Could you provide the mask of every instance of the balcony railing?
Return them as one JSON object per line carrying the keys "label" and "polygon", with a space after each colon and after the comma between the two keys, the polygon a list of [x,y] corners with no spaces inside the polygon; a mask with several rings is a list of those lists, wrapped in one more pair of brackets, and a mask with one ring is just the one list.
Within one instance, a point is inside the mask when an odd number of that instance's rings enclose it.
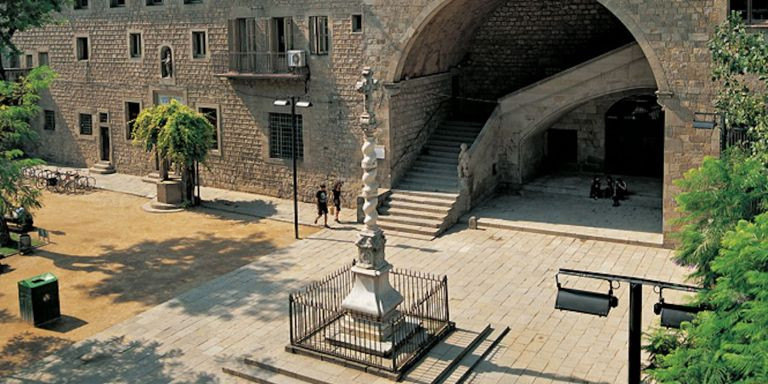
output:
{"label": "balcony railing", "polygon": [[5,72],[6,80],[12,82],[18,80],[20,77],[25,76],[29,73],[30,69],[28,68],[5,68],[4,70]]}
{"label": "balcony railing", "polygon": [[287,56],[285,52],[275,53],[251,52],[221,52],[213,54],[213,58],[214,72],[222,76],[231,77],[259,77],[260,75],[266,77],[281,77],[285,76],[292,77],[296,75],[288,65]]}

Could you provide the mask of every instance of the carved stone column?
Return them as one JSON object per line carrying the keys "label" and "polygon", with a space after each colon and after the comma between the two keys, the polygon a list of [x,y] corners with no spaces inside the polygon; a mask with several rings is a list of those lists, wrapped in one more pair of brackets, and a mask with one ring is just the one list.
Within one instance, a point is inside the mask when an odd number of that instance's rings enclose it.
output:
{"label": "carved stone column", "polygon": [[[377,224],[378,186],[375,130],[377,123],[372,101],[373,91],[378,88],[378,81],[373,79],[373,72],[366,67],[363,71],[363,80],[357,83],[357,90],[365,95],[365,111],[360,118],[361,127],[365,134],[365,141],[362,147],[363,157],[361,164],[363,171],[363,187],[362,192],[364,200],[363,209],[365,215],[364,222],[365,228],[360,232],[356,243],[359,253],[357,263],[352,269],[354,276],[354,285],[352,290],[342,303],[342,307],[347,311],[348,328],[344,331],[375,342],[391,344],[393,331],[390,321],[399,314],[397,307],[403,300],[402,295],[392,287],[389,281],[389,273],[393,267],[385,260],[385,250],[386,238]],[[386,346],[380,346],[375,349],[385,352]]]}

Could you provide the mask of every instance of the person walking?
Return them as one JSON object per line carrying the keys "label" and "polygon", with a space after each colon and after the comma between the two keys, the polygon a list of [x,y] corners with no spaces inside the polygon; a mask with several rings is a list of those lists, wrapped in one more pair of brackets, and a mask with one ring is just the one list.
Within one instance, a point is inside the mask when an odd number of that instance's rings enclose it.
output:
{"label": "person walking", "polygon": [[340,224],[339,216],[341,208],[341,188],[344,182],[341,181],[337,181],[334,185],[332,189],[332,198],[333,204],[335,208],[335,222]]}
{"label": "person walking", "polygon": [[316,225],[318,220],[322,217],[324,217],[324,227],[330,228],[327,223],[328,207],[327,201],[328,197],[325,184],[321,184],[320,189],[316,194],[316,198],[318,213],[318,215],[314,222]]}

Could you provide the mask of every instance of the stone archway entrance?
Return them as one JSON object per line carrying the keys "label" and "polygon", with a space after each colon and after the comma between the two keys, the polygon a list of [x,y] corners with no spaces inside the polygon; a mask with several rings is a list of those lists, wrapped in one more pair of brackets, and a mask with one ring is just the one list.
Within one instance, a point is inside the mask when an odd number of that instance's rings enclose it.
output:
{"label": "stone archway entrance", "polygon": [[615,174],[661,178],[663,174],[664,138],[664,115],[662,109],[656,102],[656,96],[632,96],[621,100],[612,106],[605,116],[605,168],[608,173]]}

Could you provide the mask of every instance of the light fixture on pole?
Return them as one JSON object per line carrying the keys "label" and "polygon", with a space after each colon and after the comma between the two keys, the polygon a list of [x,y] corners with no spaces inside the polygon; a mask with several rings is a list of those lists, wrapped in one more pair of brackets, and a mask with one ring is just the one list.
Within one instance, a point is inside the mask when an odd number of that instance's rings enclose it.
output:
{"label": "light fixture on pole", "polygon": [[297,122],[296,107],[303,108],[308,108],[313,105],[308,101],[297,101],[295,96],[289,99],[279,99],[274,101],[273,105],[282,107],[291,106],[292,136],[292,146],[291,144],[293,183],[293,194],[294,216],[294,225],[295,239],[299,239],[298,216],[297,165],[297,139],[298,133]]}
{"label": "light fixture on pole", "polygon": [[[642,300],[642,285],[650,285],[660,290],[666,288],[690,292],[698,292],[701,288],[692,286],[629,276],[615,275],[602,273],[561,268],[556,275],[556,279],[558,292],[555,307],[557,309],[600,316],[607,316],[610,308],[618,306],[618,299],[613,295],[614,284],[622,282],[629,284],[629,313],[628,384],[641,384],[641,372]],[[575,276],[608,281],[610,285],[607,294],[560,287],[559,275]],[[664,304],[662,299],[661,303],[654,306],[654,310],[658,309],[662,316],[662,325],[669,326],[685,321],[684,314],[680,306]],[[667,312],[666,320],[671,325],[665,325],[664,308]]]}

